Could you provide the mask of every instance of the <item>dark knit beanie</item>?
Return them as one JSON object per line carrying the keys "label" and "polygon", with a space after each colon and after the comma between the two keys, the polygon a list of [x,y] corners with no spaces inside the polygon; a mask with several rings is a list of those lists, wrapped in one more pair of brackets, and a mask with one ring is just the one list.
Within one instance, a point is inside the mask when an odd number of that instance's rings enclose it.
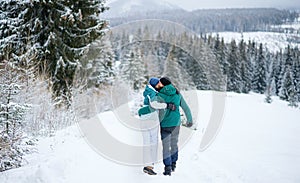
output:
{"label": "dark knit beanie", "polygon": [[165,86],[169,85],[170,83],[171,85],[171,80],[167,77],[162,77],[161,79],[160,77],[160,82]]}
{"label": "dark knit beanie", "polygon": [[150,78],[149,83],[154,89],[155,87],[159,82],[159,79],[154,77],[152,78]]}

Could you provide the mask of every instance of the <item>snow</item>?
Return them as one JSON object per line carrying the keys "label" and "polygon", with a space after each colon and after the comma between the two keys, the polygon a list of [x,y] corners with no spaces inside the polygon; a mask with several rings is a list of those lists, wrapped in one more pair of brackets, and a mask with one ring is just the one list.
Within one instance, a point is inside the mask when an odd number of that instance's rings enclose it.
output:
{"label": "snow", "polygon": [[[300,166],[300,109],[288,107],[287,103],[274,96],[272,104],[263,103],[265,96],[257,94],[243,94],[227,93],[225,113],[223,117],[223,125],[214,142],[203,152],[199,151],[199,146],[211,114],[212,100],[212,91],[197,91],[199,103],[198,129],[179,153],[178,167],[171,177],[162,176],[163,166],[161,162],[154,166],[159,175],[151,176],[142,173],[142,167],[126,166],[112,162],[96,153],[88,144],[85,138],[76,125],[70,127],[61,131],[57,132],[55,136],[46,138],[40,138],[37,148],[37,153],[27,155],[27,164],[20,168],[7,171],[0,173],[0,183],[23,183],[27,182],[36,183],[45,182],[49,183],[103,182],[138,182],[175,183],[188,182],[192,183],[205,182],[293,182],[300,182],[299,170]],[[97,115],[105,127],[114,137],[130,144],[141,143],[142,136],[121,125],[112,111],[108,111]],[[182,127],[181,132],[189,129]],[[189,98],[189,93],[183,93]]]}
{"label": "snow", "polygon": [[277,28],[292,29],[300,29],[300,16],[297,20],[297,22],[289,23],[290,24],[285,24],[273,26],[271,27]]}
{"label": "snow", "polygon": [[[273,52],[280,51],[280,49],[284,50],[289,43],[292,47],[296,47],[300,48],[300,42],[299,44],[300,35],[298,34],[290,34],[271,32],[246,32],[242,33],[234,32],[220,32],[219,33],[214,33],[210,34],[214,37],[218,34],[220,38],[224,38],[225,43],[229,43],[234,39],[238,42],[244,39],[245,42],[248,42],[249,40],[254,41],[257,43],[261,43],[266,46],[269,50]],[[295,41],[290,41],[290,40],[294,40]]]}

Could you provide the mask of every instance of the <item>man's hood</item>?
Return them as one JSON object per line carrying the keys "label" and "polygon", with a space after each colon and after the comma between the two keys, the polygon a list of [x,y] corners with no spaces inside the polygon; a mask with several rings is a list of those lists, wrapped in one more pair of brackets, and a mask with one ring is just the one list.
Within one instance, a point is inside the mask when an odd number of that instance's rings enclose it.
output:
{"label": "man's hood", "polygon": [[176,94],[176,88],[171,84],[168,85],[163,87],[160,91],[160,93],[170,96]]}

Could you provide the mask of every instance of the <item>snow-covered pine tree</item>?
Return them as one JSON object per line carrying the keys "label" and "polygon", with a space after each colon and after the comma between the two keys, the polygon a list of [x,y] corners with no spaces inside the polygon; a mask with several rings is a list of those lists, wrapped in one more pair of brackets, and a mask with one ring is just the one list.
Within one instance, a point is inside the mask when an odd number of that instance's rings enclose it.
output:
{"label": "snow-covered pine tree", "polygon": [[28,123],[27,116],[32,110],[30,110],[32,106],[28,104],[32,96],[31,87],[35,77],[36,77],[35,66],[36,57],[35,53],[36,49],[32,44],[30,37],[27,32],[22,30],[28,25],[24,18],[27,11],[28,1],[20,0],[22,1],[9,0],[11,1],[1,1],[0,5],[1,9],[0,14],[0,51],[0,94],[0,144],[0,171],[2,171],[21,166],[24,151],[28,152],[28,142],[25,142],[26,134],[24,134],[24,129],[33,123]]}
{"label": "snow-covered pine tree", "polygon": [[241,81],[241,63],[239,60],[238,52],[238,48],[236,44],[235,40],[232,40],[230,44],[229,52],[228,57],[229,67],[229,71],[227,77],[227,91],[232,91],[240,93],[241,91],[242,82]]}
{"label": "snow-covered pine tree", "polygon": [[217,37],[215,41],[214,52],[216,56],[216,58],[218,62],[219,66],[222,71],[224,75],[227,75],[225,67],[226,68],[228,68],[229,65],[226,58],[227,58],[226,53],[226,47],[223,36],[221,40],[220,39],[218,34]]}
{"label": "snow-covered pine tree", "polygon": [[[280,98],[280,99],[288,101],[289,96],[286,91],[286,85],[287,79],[285,78],[290,76],[289,75],[292,73],[286,73],[292,71],[293,64],[292,51],[290,45],[288,45],[283,55],[282,59],[281,68],[282,66],[281,71],[279,79],[280,79],[278,87],[279,87],[279,91],[278,95]],[[290,77],[293,77],[293,73],[292,75]]]}
{"label": "snow-covered pine tree", "polygon": [[202,39],[195,37],[195,39],[193,45],[191,49],[191,55],[195,55],[197,59],[203,59],[201,60],[197,60],[193,63],[191,68],[188,68],[188,72],[192,78],[194,84],[198,90],[207,90],[211,89],[208,77],[208,73],[206,64],[208,63],[204,62],[208,59],[207,56],[208,52],[206,48],[206,44]]}
{"label": "snow-covered pine tree", "polygon": [[289,106],[296,107],[298,106],[298,102],[297,93],[294,82],[293,74],[291,68],[292,67],[287,67],[286,70],[285,74],[282,81],[282,86],[281,86],[279,95],[281,99],[286,100],[289,102]]}
{"label": "snow-covered pine tree", "polygon": [[101,51],[100,49],[99,57],[95,60],[97,64],[96,65],[97,69],[98,68],[98,74],[99,72],[97,83],[99,85],[112,85],[115,75],[115,69],[114,71],[115,65],[115,56],[111,43],[108,39],[104,39],[103,41],[100,41],[100,45]]}
{"label": "snow-covered pine tree", "polygon": [[[143,52],[143,56],[142,58],[145,65],[145,72],[144,77],[145,75],[147,81],[151,77],[159,77],[163,75],[163,71],[164,63],[166,59],[168,53],[168,49],[170,49],[166,46],[169,44],[160,41],[146,40],[142,42],[140,47],[142,48]],[[146,33],[149,34],[150,37],[150,33]]]}
{"label": "snow-covered pine tree", "polygon": [[25,122],[25,116],[26,112],[30,109],[30,105],[26,104],[20,97],[20,95],[22,84],[22,80],[21,76],[18,72],[17,66],[12,59],[8,61],[6,60],[1,62],[0,67],[0,72],[2,73],[0,77],[0,135],[0,146],[1,150],[0,153],[0,172],[13,168],[20,167],[21,165],[23,153],[19,145],[22,141],[23,134],[22,129]]}
{"label": "snow-covered pine tree", "polygon": [[[55,71],[53,74],[53,79],[52,88],[54,93],[55,99],[54,97],[55,105],[55,106],[60,107],[64,106],[65,104],[69,107],[71,104],[71,96],[72,98],[70,91],[71,88],[70,81],[67,81],[71,78],[68,78],[66,68],[66,63],[65,63],[63,58],[61,56],[60,59],[57,61]],[[59,82],[62,81],[63,83],[63,84]]]}
{"label": "snow-covered pine tree", "polygon": [[256,43],[251,41],[252,40],[249,40],[247,46],[247,57],[249,60],[248,64],[250,75],[251,86],[249,87],[251,87],[251,91],[253,91],[252,84],[254,75],[253,74],[253,73],[255,69],[254,66],[255,68],[255,63],[257,56],[257,54]]}
{"label": "snow-covered pine tree", "polygon": [[271,82],[268,82],[265,94],[266,96],[265,100],[267,103],[271,103],[272,102],[272,98],[271,97],[275,95],[276,95],[276,89],[275,78],[271,78],[271,80],[270,78]]}
{"label": "snow-covered pine tree", "polygon": [[[179,54],[180,50],[178,47],[177,49],[175,45],[172,45],[169,52],[168,56],[166,59],[164,69],[163,76],[169,77],[174,85],[183,90],[185,90],[189,88],[189,80],[186,75],[188,74],[184,74],[183,68],[179,65],[179,61],[180,57]],[[187,77],[184,77],[185,76]]]}
{"label": "snow-covered pine tree", "polygon": [[300,102],[300,52],[298,48],[295,48],[293,51],[293,56],[294,60],[293,65],[293,72],[294,82],[296,89],[297,94],[298,102]]}
{"label": "snow-covered pine tree", "polygon": [[259,47],[257,58],[257,60],[254,67],[254,74],[253,79],[252,88],[254,92],[262,94],[265,92],[266,88],[266,83],[267,85],[266,78],[266,61],[265,57],[262,42]]}
{"label": "snow-covered pine tree", "polygon": [[162,75],[161,67],[159,65],[159,60],[158,56],[157,56],[153,54],[148,54],[150,55],[146,55],[143,59],[145,63],[145,69],[146,75],[145,75],[147,80],[151,79],[150,78],[150,77],[154,77],[154,76],[158,77]]}
{"label": "snow-covered pine tree", "polygon": [[31,48],[31,45],[27,42],[31,42],[26,35],[22,31],[22,27],[26,27],[26,23],[24,19],[24,15],[27,11],[26,7],[27,1],[21,0],[23,1],[15,0],[11,0],[9,1],[1,1],[0,6],[1,11],[0,12],[0,60],[12,60],[20,65],[22,61],[20,57],[26,52],[28,48]]}
{"label": "snow-covered pine tree", "polygon": [[[85,57],[81,59],[81,66],[80,71],[83,76],[87,81],[87,86],[88,88],[97,87],[101,87],[114,84],[113,83],[113,82],[115,74],[115,57],[116,57],[110,41],[107,36],[97,40],[89,46],[88,52],[87,52]],[[78,79],[82,79],[84,78],[80,78]]]}
{"label": "snow-covered pine tree", "polygon": [[198,68],[198,72],[201,72],[198,65],[199,65],[190,53],[194,46],[194,38],[186,32],[183,32],[177,41],[179,43],[180,47],[179,46],[175,46],[175,47],[171,46],[168,57],[173,56],[177,61],[179,68],[180,73],[178,73],[180,77],[179,84],[176,86],[178,86],[180,90],[189,90],[194,89],[196,88],[195,81],[195,76],[193,76],[194,72],[194,69]]}
{"label": "snow-covered pine tree", "polygon": [[241,63],[241,78],[242,82],[241,87],[241,92],[245,93],[249,93],[251,89],[251,63],[247,56],[246,49],[246,44],[243,39],[242,39],[239,44],[239,55],[240,59],[239,59]]}
{"label": "snow-covered pine tree", "polygon": [[[90,43],[104,34],[103,29],[107,27],[107,22],[98,17],[100,14],[107,9],[104,5],[104,0],[93,0],[89,1],[79,0],[75,0],[65,1],[61,0],[53,1],[47,0],[45,1],[26,1],[26,14],[24,14],[24,21],[28,24],[20,31],[28,34],[32,43],[37,49],[37,62],[40,73],[46,73],[49,79],[51,77],[54,94],[54,98],[69,99],[61,102],[68,106],[72,95],[71,90],[76,68],[84,51]],[[64,69],[58,70],[66,73],[58,73],[57,67],[62,58]],[[56,94],[60,94],[67,97],[56,96]],[[62,78],[59,76],[65,76]]]}
{"label": "snow-covered pine tree", "polygon": [[282,55],[281,51],[275,53],[272,65],[271,78],[273,77],[275,81],[276,96],[277,94],[278,96],[279,91],[280,79],[281,68],[283,67],[281,63],[282,63]]}
{"label": "snow-covered pine tree", "polygon": [[266,96],[265,101],[267,103],[271,103],[272,101],[271,95],[270,92],[271,94],[270,90],[270,86],[267,86],[267,87],[265,95]]}
{"label": "snow-covered pine tree", "polygon": [[147,82],[145,75],[145,65],[143,61],[141,52],[139,48],[135,47],[135,45],[130,45],[133,47],[129,50],[129,54],[128,52],[123,59],[121,67],[121,76],[123,80],[128,83],[133,90],[137,91],[143,87]]}
{"label": "snow-covered pine tree", "polygon": [[169,52],[170,46],[169,44],[160,40],[164,40],[161,38],[164,37],[166,34],[166,32],[163,32],[161,35],[160,31],[156,37],[156,40],[158,40],[155,45],[154,50],[154,55],[156,56],[157,60],[156,64],[157,64],[158,69],[159,73],[159,76],[163,75],[164,70],[161,68],[164,68],[165,61],[167,57]]}

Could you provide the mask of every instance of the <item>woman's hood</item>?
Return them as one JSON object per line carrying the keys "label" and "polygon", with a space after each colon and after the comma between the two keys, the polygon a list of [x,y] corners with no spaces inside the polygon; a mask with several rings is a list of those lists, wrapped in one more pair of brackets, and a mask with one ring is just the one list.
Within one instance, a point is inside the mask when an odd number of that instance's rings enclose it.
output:
{"label": "woman's hood", "polygon": [[143,93],[144,97],[148,96],[149,94],[155,92],[156,93],[158,92],[154,89],[156,88],[154,88],[150,85],[147,85],[144,92]]}

